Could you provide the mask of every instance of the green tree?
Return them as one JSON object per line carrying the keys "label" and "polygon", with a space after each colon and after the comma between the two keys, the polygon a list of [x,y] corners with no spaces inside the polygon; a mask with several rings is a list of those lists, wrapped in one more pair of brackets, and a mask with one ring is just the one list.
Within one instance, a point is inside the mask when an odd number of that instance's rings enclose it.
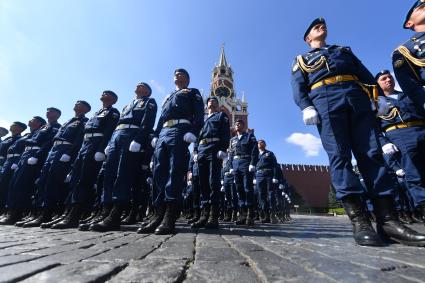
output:
{"label": "green tree", "polygon": [[330,188],[328,196],[328,207],[331,208],[341,208],[342,206],[341,202],[336,199],[336,192],[333,186],[331,185],[330,184]]}

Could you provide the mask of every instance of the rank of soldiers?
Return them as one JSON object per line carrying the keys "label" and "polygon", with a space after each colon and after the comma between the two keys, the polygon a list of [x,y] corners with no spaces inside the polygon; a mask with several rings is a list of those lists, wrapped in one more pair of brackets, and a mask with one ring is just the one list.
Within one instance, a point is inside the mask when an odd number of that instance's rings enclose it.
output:
{"label": "rank of soldiers", "polygon": [[[157,104],[147,83],[137,83],[134,99],[120,112],[113,107],[119,97],[111,90],[104,91],[101,96],[102,107],[89,119],[85,117],[92,107],[80,99],[74,106],[75,116],[61,126],[57,121],[62,111],[53,107],[47,108],[46,119],[36,115],[28,122],[29,134],[21,135],[28,125],[15,121],[10,127],[10,136],[2,141],[0,147],[0,208],[3,214],[0,224],[58,229],[74,228],[101,232],[121,229],[121,225],[141,223],[137,233],[171,234],[176,232],[175,225],[177,219],[184,214],[192,228],[218,229],[221,222],[233,222],[237,225],[254,226],[256,221],[274,223],[290,221],[291,192],[273,153],[267,149],[265,140],[257,140],[252,130],[247,129],[244,120],[235,120],[233,136],[230,131],[229,117],[220,110],[219,100],[213,96],[207,99],[206,106],[197,88],[189,88],[190,76],[184,68],[174,71],[175,90],[164,99],[156,127]],[[425,26],[425,0],[415,1],[406,16],[403,27],[415,31],[414,35],[392,53],[394,73],[403,91],[395,91],[395,79],[390,71],[384,70],[373,76],[348,46],[327,45],[327,25],[323,18],[315,19],[305,31],[304,40],[311,49],[307,53],[297,56],[292,67],[291,82],[295,103],[301,108],[305,125],[316,125],[329,161],[332,184],[353,226],[353,237],[357,244],[367,246],[383,246],[393,242],[414,246],[425,246],[425,237],[407,225],[425,221]],[[5,136],[8,131],[1,127],[0,135]],[[376,230],[370,223],[376,220]],[[188,151],[193,142],[193,153]],[[357,162],[352,166],[352,155]],[[208,114],[204,120],[205,106]]]}

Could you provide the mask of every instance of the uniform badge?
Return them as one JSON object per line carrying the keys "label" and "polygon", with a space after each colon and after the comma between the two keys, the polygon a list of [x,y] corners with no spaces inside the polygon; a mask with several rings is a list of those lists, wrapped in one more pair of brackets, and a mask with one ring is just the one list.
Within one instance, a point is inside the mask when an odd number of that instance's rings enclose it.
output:
{"label": "uniform badge", "polygon": [[403,58],[396,60],[393,64],[394,68],[400,68],[404,63],[404,59]]}

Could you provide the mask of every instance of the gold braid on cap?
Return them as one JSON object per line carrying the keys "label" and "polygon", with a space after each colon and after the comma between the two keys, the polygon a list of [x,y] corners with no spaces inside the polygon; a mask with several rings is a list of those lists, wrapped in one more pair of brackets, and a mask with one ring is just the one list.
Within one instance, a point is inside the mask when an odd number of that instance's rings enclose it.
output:
{"label": "gold braid on cap", "polygon": [[325,56],[321,56],[320,59],[313,64],[312,65],[308,65],[305,63],[303,58],[302,55],[298,55],[296,58],[298,66],[299,66],[301,70],[307,73],[312,73],[323,68],[324,65],[328,66],[327,65],[327,60]]}
{"label": "gold braid on cap", "polygon": [[403,55],[403,56],[415,65],[421,67],[425,67],[425,60],[418,59],[411,54],[408,48],[404,46],[401,46],[396,49]]}

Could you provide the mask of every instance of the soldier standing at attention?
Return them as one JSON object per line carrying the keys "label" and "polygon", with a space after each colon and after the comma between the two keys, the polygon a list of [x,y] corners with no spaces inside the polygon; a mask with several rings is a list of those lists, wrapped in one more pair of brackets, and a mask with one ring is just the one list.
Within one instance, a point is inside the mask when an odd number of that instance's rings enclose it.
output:
{"label": "soldier standing at attention", "polygon": [[218,223],[220,211],[219,203],[220,199],[220,177],[223,159],[227,157],[226,150],[228,148],[230,137],[230,129],[229,120],[225,113],[219,111],[219,103],[217,97],[208,97],[207,102],[208,116],[204,122],[204,125],[194,146],[194,160],[197,161],[199,168],[201,195],[201,204],[202,214],[200,219],[196,222],[192,224],[191,228],[218,228]]}
{"label": "soldier standing at attention", "polygon": [[371,246],[381,246],[383,243],[374,230],[367,216],[364,201],[364,191],[359,180],[353,172],[351,162],[353,153],[372,199],[377,218],[377,228],[381,235],[406,245],[425,245],[425,236],[404,226],[397,218],[392,193],[396,182],[389,174],[385,166],[381,147],[377,137],[380,132],[371,103],[375,105],[375,95],[370,94],[369,86],[375,84],[374,78],[361,62],[353,53],[349,47],[326,44],[327,30],[324,18],[318,18],[311,23],[304,35],[305,42],[310,46],[311,50],[305,54],[297,56],[293,66],[291,80],[295,102],[303,112],[303,119],[306,125],[317,125],[323,146],[329,156],[331,179],[336,191],[337,198],[342,200],[345,209],[353,225],[354,240],[360,245]]}
{"label": "soldier standing at attention", "polygon": [[138,230],[138,233],[151,233],[155,231],[155,234],[172,234],[175,230],[175,223],[178,216],[182,193],[190,155],[188,148],[189,144],[196,141],[196,137],[199,133],[203,125],[204,119],[204,103],[198,89],[192,88],[188,88],[190,80],[189,73],[184,69],[177,69],[174,73],[174,82],[176,86],[176,90],[166,97],[162,105],[162,110],[152,142],[152,146],[155,148],[153,158],[153,204],[156,208],[156,214],[148,224]]}

